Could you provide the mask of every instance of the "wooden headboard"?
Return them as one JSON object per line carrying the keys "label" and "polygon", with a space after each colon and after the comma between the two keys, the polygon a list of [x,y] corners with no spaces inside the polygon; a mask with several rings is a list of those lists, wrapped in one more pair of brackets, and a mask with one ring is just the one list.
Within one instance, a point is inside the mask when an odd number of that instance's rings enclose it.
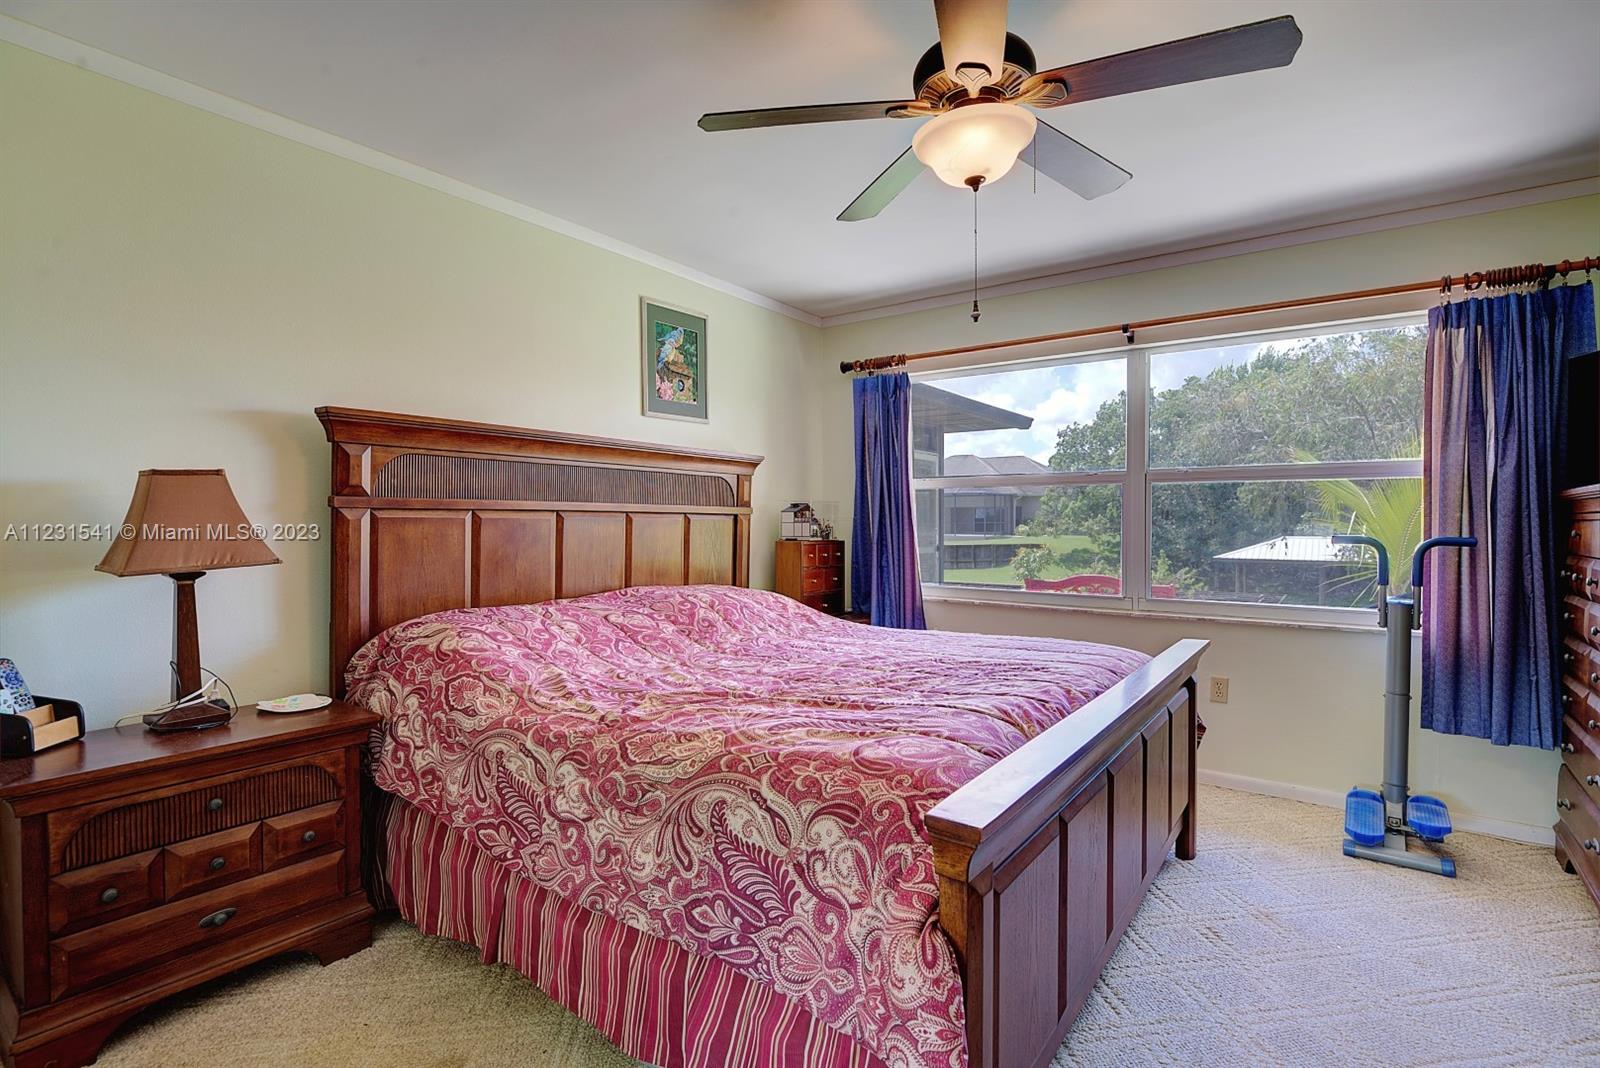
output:
{"label": "wooden headboard", "polygon": [[332,447],[331,510],[332,569],[330,662],[332,694],[341,695],[347,661],[370,637],[403,620],[449,608],[531,603],[638,585],[709,583],[748,586],[752,476],[762,457],[337,407],[316,409]]}

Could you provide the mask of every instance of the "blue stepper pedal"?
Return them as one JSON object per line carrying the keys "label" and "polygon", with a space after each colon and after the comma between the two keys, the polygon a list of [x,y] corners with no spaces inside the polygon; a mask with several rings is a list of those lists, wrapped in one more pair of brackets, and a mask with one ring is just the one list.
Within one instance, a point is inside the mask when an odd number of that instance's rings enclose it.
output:
{"label": "blue stepper pedal", "polygon": [[1425,795],[1413,795],[1408,800],[1406,810],[1407,824],[1423,839],[1437,841],[1443,839],[1452,832],[1451,820],[1446,805],[1440,800],[1434,797]]}
{"label": "blue stepper pedal", "polygon": [[1381,796],[1374,791],[1357,787],[1350,790],[1347,795],[1345,814],[1345,833],[1352,841],[1365,846],[1377,846],[1383,844],[1385,837],[1385,807]]}

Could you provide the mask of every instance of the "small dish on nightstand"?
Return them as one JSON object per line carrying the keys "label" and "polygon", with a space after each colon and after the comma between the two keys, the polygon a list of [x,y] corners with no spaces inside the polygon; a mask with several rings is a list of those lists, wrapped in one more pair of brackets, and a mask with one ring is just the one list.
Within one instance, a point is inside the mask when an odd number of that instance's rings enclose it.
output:
{"label": "small dish on nightstand", "polygon": [[283,714],[310,711],[328,706],[333,701],[331,697],[309,693],[303,693],[270,700],[258,702],[257,707],[262,712]]}

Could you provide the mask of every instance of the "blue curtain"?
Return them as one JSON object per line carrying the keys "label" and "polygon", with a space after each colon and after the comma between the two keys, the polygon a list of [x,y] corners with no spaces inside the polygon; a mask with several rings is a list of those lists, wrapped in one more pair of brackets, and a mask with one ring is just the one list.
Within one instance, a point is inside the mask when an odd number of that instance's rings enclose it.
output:
{"label": "blue curtain", "polygon": [[853,384],[855,459],[855,495],[852,546],[852,610],[869,616],[871,625],[925,630],[913,518],[910,457],[910,380],[905,373],[858,377]]}
{"label": "blue curtain", "polygon": [[1486,738],[1493,743],[1554,748],[1561,731],[1555,654],[1560,644],[1555,576],[1563,545],[1553,509],[1565,452],[1566,360],[1595,348],[1594,286],[1586,284],[1443,305],[1430,311],[1424,409],[1426,535],[1467,534],[1479,538],[1477,549],[1430,554],[1421,598],[1423,611],[1422,725],[1435,731]]}

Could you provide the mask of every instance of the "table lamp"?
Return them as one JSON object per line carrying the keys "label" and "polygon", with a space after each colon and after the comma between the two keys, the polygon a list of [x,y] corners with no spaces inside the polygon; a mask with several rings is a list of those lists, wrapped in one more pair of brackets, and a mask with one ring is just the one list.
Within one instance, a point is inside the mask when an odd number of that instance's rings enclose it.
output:
{"label": "table lamp", "polygon": [[[121,531],[95,570],[118,576],[165,574],[174,582],[175,600],[173,701],[195,694],[202,686],[194,583],[208,571],[225,568],[281,563],[268,546],[255,534],[232,492],[223,469],[203,470],[141,470]],[[208,702],[145,716],[146,725],[155,730],[193,729],[226,723],[232,713]]]}

